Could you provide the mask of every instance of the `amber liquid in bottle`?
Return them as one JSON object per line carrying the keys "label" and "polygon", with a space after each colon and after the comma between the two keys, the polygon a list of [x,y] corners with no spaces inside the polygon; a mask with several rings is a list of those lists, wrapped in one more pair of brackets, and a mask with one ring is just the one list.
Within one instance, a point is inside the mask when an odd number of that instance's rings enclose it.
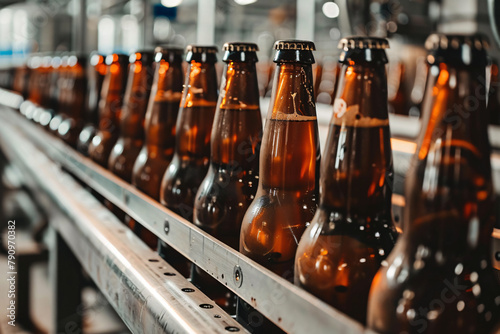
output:
{"label": "amber liquid in bottle", "polygon": [[[187,76],[176,124],[176,138],[174,155],[162,179],[160,191],[160,200],[163,205],[188,220],[192,221],[194,201],[197,191],[207,172],[210,158],[210,136],[218,97],[216,71],[214,65],[216,61],[215,48],[198,53],[191,51],[189,45],[187,58],[188,64]],[[159,253],[166,260],[185,276],[190,276],[191,270],[191,263],[171,248],[161,242]]]}
{"label": "amber liquid in bottle", "polygon": [[[393,171],[387,103],[387,84],[385,70],[386,57],[383,49],[356,49],[348,49],[345,59],[333,116],[322,162],[320,185],[320,203],[313,220],[300,241],[296,256],[295,283],[361,323],[365,322],[369,290],[373,279],[381,264],[393,248],[397,235],[391,217],[391,203]],[[372,55],[369,61],[362,54],[368,50]]]}
{"label": "amber liquid in bottle", "polygon": [[[239,59],[231,60],[240,56],[238,52],[231,53],[227,49],[224,61],[227,63],[225,75],[222,80],[220,97],[211,136],[211,157],[209,170],[198,190],[194,207],[194,223],[201,228],[234,249],[238,249],[241,224],[243,217],[255,194],[259,179],[259,157],[262,128],[257,77],[255,63],[257,59],[254,51],[245,52],[245,56]],[[206,294],[229,313],[234,315],[236,297],[229,290],[196,266],[192,276],[192,282],[200,286]]]}
{"label": "amber liquid in bottle", "polygon": [[144,120],[151,89],[153,78],[153,52],[138,52],[130,56],[129,74],[122,112],[120,119],[120,135],[110,154],[108,165],[109,170],[127,182],[131,182],[133,166],[142,147],[144,142]]}
{"label": "amber liquid in bottle", "polygon": [[[151,96],[145,118],[145,142],[135,162],[133,169],[132,184],[155,200],[160,201],[160,184],[166,169],[172,158],[175,145],[175,129],[181,97],[183,78],[181,63],[182,50],[164,51],[160,49],[155,54],[161,58],[156,62],[155,77],[151,92]],[[157,244],[156,236],[131,219],[128,225],[152,248],[156,248]],[[173,55],[173,60],[168,62],[168,55]]]}
{"label": "amber liquid in bottle", "polygon": [[99,128],[97,133],[94,137],[89,147],[89,156],[98,164],[106,168],[108,167],[108,161],[110,153],[118,138],[119,134],[119,121],[121,112],[121,108],[125,91],[127,79],[127,75],[128,57],[122,55],[114,54],[107,57],[106,61],[108,65],[108,70],[104,79],[99,106]]}
{"label": "amber liquid in bottle", "polygon": [[[484,80],[486,59],[483,42],[476,37],[433,35],[428,40],[428,44],[435,43],[437,51],[432,55],[436,62],[431,64],[428,93],[424,105],[424,124],[412,167],[407,176],[404,232],[387,261],[389,263],[376,274],[370,293],[367,322],[369,327],[380,333],[488,333],[500,319],[500,288],[494,277],[491,262],[491,237],[494,221],[494,207],[486,113]],[[441,49],[442,45],[450,45],[450,49]]]}

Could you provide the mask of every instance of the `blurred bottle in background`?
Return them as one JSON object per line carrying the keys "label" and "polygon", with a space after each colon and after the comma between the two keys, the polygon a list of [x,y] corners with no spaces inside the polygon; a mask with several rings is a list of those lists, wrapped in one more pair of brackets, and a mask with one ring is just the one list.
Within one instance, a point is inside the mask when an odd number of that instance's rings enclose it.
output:
{"label": "blurred bottle in background", "polygon": [[150,95],[154,73],[153,66],[154,53],[150,51],[139,51],[130,55],[130,61],[127,87],[124,98],[120,120],[120,134],[110,154],[108,165],[109,170],[127,182],[131,182],[132,178],[132,172],[134,164],[144,143],[144,120]]}
{"label": "blurred bottle in background", "polygon": [[107,72],[104,79],[99,102],[99,127],[97,132],[89,146],[89,155],[95,162],[104,167],[107,168],[110,153],[119,136],[119,122],[124,95],[126,86],[128,69],[128,56],[119,54],[113,54],[106,57]]}
{"label": "blurred bottle in background", "polygon": [[77,148],[79,152],[85,155],[88,155],[88,149],[91,142],[96,133],[99,126],[99,99],[105,75],[106,75],[107,67],[104,56],[95,52],[90,57],[90,66],[88,66],[87,75],[88,77],[86,95],[84,119],[85,125],[78,137]]}

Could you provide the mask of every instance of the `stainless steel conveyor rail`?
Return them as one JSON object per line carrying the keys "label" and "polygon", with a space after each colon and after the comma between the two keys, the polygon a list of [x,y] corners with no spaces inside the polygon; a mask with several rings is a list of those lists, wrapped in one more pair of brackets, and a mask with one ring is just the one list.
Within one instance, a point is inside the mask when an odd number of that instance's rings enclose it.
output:
{"label": "stainless steel conveyor rail", "polygon": [[[220,332],[220,319],[212,319],[205,324],[206,313],[200,312],[198,304],[215,304],[211,301],[202,302],[203,295],[199,293],[199,300],[194,302],[178,289],[182,282],[188,284],[185,279],[175,286],[158,271],[157,262],[148,262],[147,259],[163,261],[140,244],[109,212],[101,213],[89,204],[97,205],[95,199],[81,194],[77,189],[75,181],[63,172],[55,172],[54,162],[59,164],[116,205],[178,251],[230,289],[287,332],[292,333],[340,333],[353,334],[369,332],[360,324],[217,240],[140,192],[130,185],[75,151],[60,140],[49,134],[13,109],[2,107],[0,111],[0,141],[3,149],[11,153],[15,162],[27,166],[28,173],[34,174],[45,190],[63,206],[68,206],[67,213],[76,220],[75,225],[56,227],[61,229],[61,235],[70,246],[75,245],[73,251],[97,281],[104,278],[101,288],[110,289],[106,295],[120,316],[134,333],[177,332]],[[242,327],[223,314],[229,326]],[[210,314],[222,314],[215,305]],[[148,315],[138,318],[145,307]],[[120,293],[125,293],[126,297],[120,298]],[[181,275],[175,275],[176,281]]]}
{"label": "stainless steel conveyor rail", "polygon": [[[55,280],[53,289],[57,292],[53,332],[60,333],[78,329],[78,318],[79,298],[72,298],[67,296],[78,294],[76,281],[79,269],[74,260],[73,255],[90,276],[131,331],[137,333],[220,333],[237,332],[248,333],[245,329],[149,248],[86,190],[43,153],[33,145],[32,136],[28,136],[9,120],[13,118],[10,111],[1,109],[0,146],[11,161],[33,180],[38,192],[42,191],[53,203],[52,212],[56,207],[70,219],[57,218],[51,220],[51,226],[56,234],[51,256],[51,272]],[[23,125],[24,130],[32,131],[29,126]],[[37,138],[42,141],[48,139],[41,137]],[[31,135],[38,136],[34,131]]]}

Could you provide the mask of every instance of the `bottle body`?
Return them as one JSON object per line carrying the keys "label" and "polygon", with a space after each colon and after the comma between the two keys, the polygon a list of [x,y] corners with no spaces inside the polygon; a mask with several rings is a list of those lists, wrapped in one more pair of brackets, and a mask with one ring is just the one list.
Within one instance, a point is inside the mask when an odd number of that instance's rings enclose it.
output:
{"label": "bottle body", "polygon": [[[441,333],[446,332],[469,333],[488,333],[500,317],[500,290],[493,274],[491,263],[491,237],[494,221],[493,194],[487,132],[487,119],[485,99],[476,99],[476,104],[469,103],[476,93],[486,91],[482,80],[486,61],[483,42],[479,38],[433,35],[427,41],[438,41],[440,46],[432,57],[438,61],[431,65],[428,85],[433,89],[424,102],[424,121],[427,125],[421,133],[412,168],[407,177],[405,219],[407,225],[394,250],[387,260],[387,266],[382,268],[377,274],[371,287],[367,321],[370,328],[382,333]],[[456,57],[449,49],[441,50],[444,39],[469,58]],[[475,41],[472,48],[466,44],[469,39]],[[465,60],[473,58],[469,64]]]}
{"label": "bottle body", "polygon": [[316,202],[320,155],[316,114],[314,102],[308,94],[312,94],[312,71],[310,65],[281,63],[276,68],[272,103],[264,129],[261,149],[259,185],[255,198],[245,214],[240,235],[240,252],[281,276],[289,280],[293,279],[293,263],[298,242],[308,223],[312,220],[317,206]]}

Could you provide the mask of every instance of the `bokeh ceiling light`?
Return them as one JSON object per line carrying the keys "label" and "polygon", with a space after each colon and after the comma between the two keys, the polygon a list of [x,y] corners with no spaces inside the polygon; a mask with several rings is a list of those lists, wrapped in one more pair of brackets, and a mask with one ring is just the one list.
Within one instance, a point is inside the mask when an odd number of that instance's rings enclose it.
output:
{"label": "bokeh ceiling light", "polygon": [[161,0],[161,3],[163,6],[171,8],[172,7],[176,7],[181,4],[181,2],[184,0]]}
{"label": "bokeh ceiling light", "polygon": [[329,18],[335,18],[339,16],[340,10],[337,4],[333,2],[327,2],[323,4],[322,9],[324,15]]}
{"label": "bokeh ceiling light", "polygon": [[256,2],[258,0],[234,0],[234,2],[240,5],[246,5],[251,4]]}

